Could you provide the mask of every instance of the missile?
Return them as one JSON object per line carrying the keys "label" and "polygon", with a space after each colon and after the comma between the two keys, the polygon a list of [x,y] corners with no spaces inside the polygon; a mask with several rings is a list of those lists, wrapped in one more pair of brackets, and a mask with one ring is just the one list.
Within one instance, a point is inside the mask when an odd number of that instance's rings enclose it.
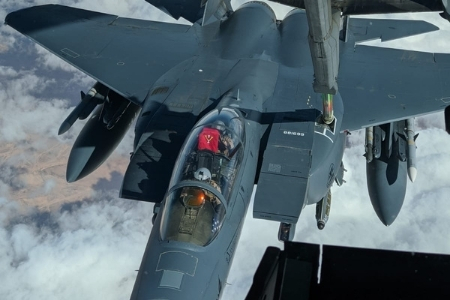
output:
{"label": "missile", "polygon": [[[408,150],[406,134],[404,135],[397,132],[397,140],[398,146],[397,157],[400,161],[404,162],[407,161],[407,156]],[[403,130],[405,130],[405,127],[403,127]]]}
{"label": "missile", "polygon": [[419,134],[415,135],[414,128],[414,118],[411,118],[407,119],[407,131],[405,135],[407,139],[407,167],[409,179],[413,182],[415,181],[417,173],[416,162],[416,148],[415,141],[418,135]]}
{"label": "missile", "polygon": [[83,120],[89,116],[97,105],[103,102],[108,91],[108,89],[100,83],[98,82],[88,91],[87,95],[81,92],[81,101],[63,122],[60,127],[58,131],[58,136],[66,132],[70,129],[77,119]]}
{"label": "missile", "polygon": [[326,196],[316,204],[316,214],[317,226],[319,230],[322,230],[325,226],[328,220],[330,211],[331,203],[331,190],[328,190],[328,192]]}
{"label": "missile", "polygon": [[348,172],[347,171],[344,166],[343,162],[341,160],[340,166],[336,174],[335,178],[335,182],[336,182],[338,186],[342,186],[342,184],[346,182],[344,179],[344,172]]}
{"label": "missile", "polygon": [[381,145],[383,140],[385,139],[384,132],[385,131],[381,130],[380,126],[376,126],[374,127],[373,128],[373,151],[372,149],[373,156],[374,158],[379,159],[381,155]]}
{"label": "missile", "polygon": [[373,160],[373,127],[367,127],[366,130],[366,139],[365,152],[366,162],[369,163]]}

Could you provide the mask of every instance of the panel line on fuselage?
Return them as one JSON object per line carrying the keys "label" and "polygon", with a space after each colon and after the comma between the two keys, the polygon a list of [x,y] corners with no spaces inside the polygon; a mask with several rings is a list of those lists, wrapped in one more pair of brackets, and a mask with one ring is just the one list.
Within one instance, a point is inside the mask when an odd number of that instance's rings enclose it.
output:
{"label": "panel line on fuselage", "polygon": [[[323,126],[323,125],[316,122],[315,125],[314,133],[325,136],[327,138],[332,142],[330,143],[334,143],[334,142],[333,138],[327,135],[327,132],[331,133],[334,137],[335,136],[335,132],[331,130],[326,126]],[[315,129],[318,127],[324,128],[323,129],[323,131],[319,131]],[[334,119],[335,125],[333,126],[336,126],[337,120],[335,116],[335,121]]]}

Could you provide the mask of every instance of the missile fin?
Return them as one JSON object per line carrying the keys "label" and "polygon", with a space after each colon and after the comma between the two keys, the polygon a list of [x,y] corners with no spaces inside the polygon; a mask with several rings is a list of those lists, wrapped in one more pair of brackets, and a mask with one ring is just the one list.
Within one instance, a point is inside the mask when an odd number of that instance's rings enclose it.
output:
{"label": "missile fin", "polygon": [[402,133],[397,133],[398,137],[400,137],[402,140],[407,141],[407,134],[405,131],[402,135]]}

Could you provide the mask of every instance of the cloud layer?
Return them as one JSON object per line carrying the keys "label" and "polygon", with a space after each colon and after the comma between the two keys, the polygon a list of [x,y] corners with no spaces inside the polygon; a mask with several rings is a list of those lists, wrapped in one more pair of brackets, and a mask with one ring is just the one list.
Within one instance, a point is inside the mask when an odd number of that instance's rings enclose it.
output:
{"label": "cloud layer", "polygon": [[58,212],[44,212],[32,209],[24,214],[20,213],[16,203],[0,198],[1,213],[0,244],[1,249],[0,262],[2,287],[0,289],[0,299],[125,299],[129,296],[136,274],[132,266],[139,261],[146,243],[146,236],[151,225],[151,219],[148,214],[149,205],[145,203],[137,203],[116,199],[116,190],[113,195],[100,192],[91,196],[89,200],[63,205]]}
{"label": "cloud layer", "polygon": [[[0,299],[127,299],[131,292],[151,227],[152,204],[118,199],[118,190],[132,145],[133,133],[129,133],[115,155],[98,171],[78,185],[67,185],[63,176],[69,148],[83,125],[79,122],[65,135],[59,137],[56,133],[59,126],[79,99],[79,90],[86,90],[93,84],[92,80],[26,39],[8,27],[0,25],[0,151],[0,283]],[[323,231],[317,230],[314,217],[315,207],[309,206],[304,209],[297,225],[296,240],[305,242],[439,253],[450,253],[448,230],[450,223],[450,209],[447,204],[450,191],[450,137],[445,133],[442,113],[416,119],[419,136],[417,141],[418,177],[414,184],[409,183],[404,206],[396,221],[388,229],[381,224],[371,206],[366,187],[363,131],[355,132],[350,136],[344,157],[346,185],[333,188],[332,208],[329,222]],[[254,219],[250,206],[223,299],[244,299],[258,263],[268,245],[283,246],[277,240],[278,224]],[[166,20],[171,19],[142,0],[125,0],[75,1],[61,0],[57,3],[136,18]],[[412,47],[417,50],[444,52],[449,48],[448,35],[449,25],[434,14],[425,14],[420,16],[442,28],[440,32],[399,42],[393,40],[391,47]],[[14,1],[0,0],[0,18],[4,18],[8,12],[37,4],[47,4],[45,0],[29,1]],[[282,18],[289,8],[277,9],[278,18]],[[233,1],[235,7],[246,1]]]}

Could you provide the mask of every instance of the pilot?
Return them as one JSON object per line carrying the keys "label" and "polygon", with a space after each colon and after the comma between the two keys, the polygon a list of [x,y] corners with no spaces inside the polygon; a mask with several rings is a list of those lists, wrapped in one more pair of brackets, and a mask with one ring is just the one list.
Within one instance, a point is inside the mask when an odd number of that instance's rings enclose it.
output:
{"label": "pilot", "polygon": [[211,178],[211,173],[208,169],[203,167],[204,168],[199,168],[198,170],[194,172],[194,176],[197,180],[202,181],[209,181]]}
{"label": "pilot", "polygon": [[214,128],[218,130],[220,134],[219,137],[218,153],[220,153],[224,154],[228,156],[233,148],[234,148],[234,144],[232,139],[230,135],[226,133],[225,123],[219,120],[214,122],[213,127]]}
{"label": "pilot", "polygon": [[221,191],[220,187],[215,181],[211,179],[211,173],[208,169],[203,167],[194,172],[194,176],[197,180],[202,181],[204,181],[212,186],[221,193]]}
{"label": "pilot", "polygon": [[[225,212],[223,206],[221,202],[212,192],[204,191],[206,198],[210,201],[213,206],[214,210],[214,214],[212,220],[211,230],[212,234],[216,234],[219,229],[221,224],[220,220],[222,220]],[[205,168],[200,168],[194,173],[194,177],[198,180],[202,181],[206,181],[212,186],[220,192],[221,192],[220,188],[215,181],[211,180],[211,174],[209,170]],[[205,202],[203,201],[201,205]]]}
{"label": "pilot", "polygon": [[178,227],[178,233],[184,234],[193,235],[195,231],[199,216],[200,216],[202,208],[206,202],[207,196],[203,190],[199,188],[193,187],[183,187],[181,194],[181,200],[185,208]]}
{"label": "pilot", "polygon": [[232,139],[230,135],[226,134],[221,134],[220,138],[219,151],[227,156],[229,156],[231,152],[231,151],[234,147],[234,144]]}

